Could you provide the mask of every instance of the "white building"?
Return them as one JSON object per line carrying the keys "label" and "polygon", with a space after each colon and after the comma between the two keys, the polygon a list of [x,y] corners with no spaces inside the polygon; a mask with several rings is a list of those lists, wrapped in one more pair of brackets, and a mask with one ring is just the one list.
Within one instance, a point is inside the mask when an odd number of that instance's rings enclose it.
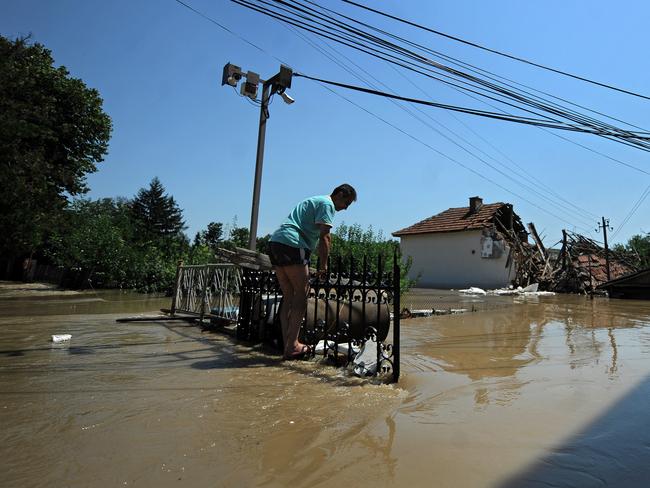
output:
{"label": "white building", "polygon": [[507,235],[512,232],[523,242],[527,242],[527,234],[521,220],[514,212],[511,204],[503,203],[483,204],[482,198],[472,196],[469,200],[469,207],[451,208],[391,234],[400,238],[400,247],[403,255],[412,257],[413,262],[408,277],[417,280],[416,287],[435,288],[466,288],[472,286],[484,288],[497,288],[509,285],[515,276],[515,261]]}

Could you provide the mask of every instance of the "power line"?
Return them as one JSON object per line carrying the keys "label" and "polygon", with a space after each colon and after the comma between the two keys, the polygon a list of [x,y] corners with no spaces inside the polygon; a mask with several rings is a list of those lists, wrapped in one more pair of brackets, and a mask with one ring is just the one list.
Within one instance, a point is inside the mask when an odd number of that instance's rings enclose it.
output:
{"label": "power line", "polygon": [[[252,42],[226,27],[214,19],[180,0],[175,0],[176,2],[212,23],[216,25],[223,30],[237,38],[243,42],[250,45],[265,54],[288,66],[292,66],[288,62],[277,57]],[[560,135],[542,128],[539,129],[546,132],[565,141],[583,148],[589,151],[611,160],[617,163],[647,175],[650,175],[650,172],[644,170],[625,162],[593,149],[566,138]],[[618,121],[618,119],[613,118],[608,116],[608,117]],[[627,123],[629,125],[636,127],[634,125]],[[492,105],[488,104],[494,108]]]}
{"label": "power line", "polygon": [[237,38],[253,47],[266,54],[269,54],[264,49],[257,45],[249,41],[238,34],[229,29],[220,23],[184,2],[180,0],[174,0],[179,4],[221,28],[222,29]]}
{"label": "power line", "polygon": [[490,48],[444,33],[410,21],[389,14],[358,3],[351,0],[341,0],[344,2],[372,12],[380,15],[412,26],[449,39],[508,58],[534,66],[559,74],[586,82],[623,93],[645,99],[650,100],[649,96],[644,95],[624,89],[616,87],[612,85],[595,81],[584,77],[553,68]]}
{"label": "power line", "polygon": [[[466,80],[456,80],[447,73],[438,73],[430,68],[416,68],[413,64],[409,65],[407,61],[369,46],[363,43],[359,43],[358,39],[350,38],[350,35],[337,28],[332,33],[322,28],[304,24],[298,20],[280,15],[273,11],[256,5],[246,0],[231,0],[235,3],[249,9],[328,39],[387,62],[392,63],[408,70],[441,82],[499,102],[529,113],[544,117],[543,115],[525,108],[513,104],[513,103],[498,99],[493,96],[475,90],[488,91],[487,88],[473,85]],[[432,73],[475,88],[471,89],[440,78]],[[408,54],[408,57],[421,61],[423,60]],[[284,7],[278,10],[288,11]],[[264,4],[269,4],[268,2],[260,1]],[[302,14],[297,17],[305,18]],[[393,48],[390,50],[400,52]],[[325,25],[319,22],[315,24]]]}
{"label": "power line", "polygon": [[500,188],[510,194],[524,201],[525,201],[558,219],[574,227],[585,229],[567,220],[552,213],[547,210],[537,206],[518,194],[490,178],[437,149],[413,135],[374,113],[333,90],[324,84],[322,86],[335,95],[339,97],[387,125],[438,154],[444,158],[458,165],[471,172],[477,176]]}
{"label": "power line", "polygon": [[[291,14],[319,25],[326,26],[321,22],[315,21],[308,16],[314,16],[329,23],[340,27],[364,39],[405,56],[418,62],[431,65],[438,69],[487,87],[502,95],[541,109],[551,113],[555,113],[583,124],[601,126],[620,131],[620,129],[585,116],[574,111],[561,107],[565,112],[559,112],[551,107],[540,104],[494,84],[440,64],[406,49],[351,26],[329,15],[320,13],[295,0],[290,4],[282,0],[257,0],[257,2]],[[310,0],[306,0],[310,5],[315,5],[322,9],[333,13],[343,18],[348,19],[360,25],[366,26],[376,31],[415,46],[419,45],[357,20],[321,6]],[[237,3],[249,7],[253,5],[251,0],[233,0]],[[267,9],[262,7],[254,10],[278,18]],[[274,6],[274,3],[283,5],[302,13],[296,14],[286,8]],[[526,110],[521,107],[517,107],[521,110]],[[376,53],[376,49],[370,48]],[[282,21],[286,19],[280,17]],[[340,33],[339,29],[334,29]]]}
{"label": "power line", "polygon": [[[479,116],[543,127],[593,134],[605,137],[618,138],[622,136],[609,133],[598,130],[581,128],[561,123],[557,123],[547,122],[541,119],[535,119],[526,117],[503,114],[464,107],[434,102],[391,94],[385,92],[319,78],[299,73],[294,73],[294,76],[304,78],[339,87],[393,99],[435,107]],[[650,137],[643,136],[638,139],[645,140],[650,140]],[[650,151],[650,148],[644,148],[641,150]]]}
{"label": "power line", "polygon": [[[495,77],[526,88],[550,97],[580,108],[641,130],[646,131],[646,129],[581,105],[543,91],[515,81],[503,76],[496,74],[435,50],[421,44],[409,40],[386,31],[323,6],[321,6],[311,0],[304,0],[304,1],[321,9],[343,18],[400,41],[434,55],[450,62],[467,68],[471,71],[475,72],[479,71],[487,74],[489,79]],[[506,86],[510,86],[506,82]]]}
{"label": "power line", "polygon": [[[460,124],[486,144],[502,157],[509,161],[515,167],[507,166],[502,162],[486,153],[470,143],[475,148],[497,163],[512,171],[520,177],[533,184],[537,184],[543,187],[545,191],[574,208],[577,211],[582,214],[583,217],[589,215],[588,219],[597,218],[597,216],[589,211],[578,206],[566,199],[540,180],[529,173],[523,168],[473,129],[453,113],[449,114]],[[417,89],[426,96],[428,96],[425,91],[402,73],[395,69],[396,72]]]}
{"label": "power line", "polygon": [[[431,61],[393,44],[358,30],[343,26],[363,38],[382,45],[394,51],[402,52],[406,56],[419,62],[431,64],[435,67],[449,72],[485,86],[499,94],[523,103],[576,122],[581,125],[577,126],[544,116],[546,120],[552,121],[546,127],[559,128],[558,125],[562,125],[564,129],[592,133],[613,140],[620,143],[645,150],[650,149],[650,145],[646,142],[649,138],[637,133],[624,130],[579,114],[574,111],[566,112],[527,98],[526,95],[517,94],[511,91],[459,71]],[[317,27],[306,25],[302,21],[288,18],[276,12],[245,0],[232,0],[236,3],[245,7],[311,32],[362,51],[374,56],[431,77],[431,76],[402,63],[393,56],[385,53],[387,58],[374,48],[370,48],[373,52],[341,39],[341,33],[339,29],[337,38]],[[304,11],[304,10],[280,0],[274,2]],[[272,5],[262,0],[258,0],[258,3]],[[301,18],[306,19],[306,15],[296,14]],[[531,111],[522,107],[515,107],[521,110]],[[496,100],[502,103],[511,104],[502,100]],[[280,10],[288,11],[286,8],[279,7]],[[492,98],[482,93],[478,93],[482,96]],[[321,25],[325,24],[315,21],[311,21]],[[459,87],[464,90],[469,90],[464,87]],[[509,121],[513,118],[504,118]]]}
{"label": "power line", "polygon": [[[608,131],[604,131],[601,129],[596,131],[592,130],[584,131],[587,132],[594,133],[603,136],[603,137],[618,140],[621,137],[625,138],[627,137],[644,139],[638,134],[632,133],[625,131],[624,132],[619,129],[608,124],[603,124],[599,121],[595,121],[597,125],[603,126],[614,129],[614,134],[608,133]],[[321,36],[327,37],[331,39],[329,35],[323,33],[322,29],[315,30],[310,28],[305,28],[305,26],[295,22],[289,21],[289,23],[296,26]],[[586,119],[581,114],[577,114],[578,118],[574,117],[569,117],[569,118],[577,121],[587,125],[593,127],[592,121],[595,120],[590,118]],[[287,22],[287,19],[269,12],[268,10],[253,8],[255,10],[262,13],[269,15],[274,18],[282,21]],[[500,172],[500,171],[490,165],[485,161],[470,152],[470,154],[480,160],[485,164]],[[624,140],[623,143],[633,146],[639,146],[638,140],[631,143]],[[413,114],[407,110],[400,106],[400,108],[404,109],[421,122],[427,125],[426,123]],[[298,15],[298,17],[308,20],[311,20],[303,15]],[[245,6],[250,6],[249,2],[246,3],[236,2],[244,5]],[[349,43],[344,43],[351,47],[358,48],[358,46],[350,46]],[[264,4],[270,5],[269,2],[260,2]],[[313,5],[318,5],[313,2],[307,1]],[[463,150],[467,151],[467,149],[459,145]],[[279,1],[278,3],[286,4],[286,2]],[[320,25],[325,25],[320,22],[315,22]],[[558,113],[557,111],[551,110],[552,113]],[[338,42],[342,42],[338,39],[333,39]],[[548,109],[548,107],[540,106],[543,108]],[[282,9],[280,10],[289,11],[286,9]],[[339,34],[343,31],[338,30]],[[567,116],[565,113],[561,115]],[[349,39],[349,36],[344,38]],[[455,141],[451,141],[453,142],[458,145]],[[373,49],[376,53],[377,51]],[[575,114],[577,112],[572,112]],[[539,106],[537,103],[536,106]]]}
{"label": "power line", "polygon": [[[313,10],[296,1],[290,4],[282,0],[257,0],[258,4],[266,5],[280,11],[295,15],[298,19],[288,18],[282,14],[268,8],[254,4],[252,0],[233,0],[235,3],[268,16],[330,39],[366,53],[379,59],[390,62],[437,80],[514,107],[521,110],[543,117],[543,115],[525,108],[455,84],[431,75],[432,69],[424,68],[428,73],[404,64],[404,60],[359,42],[358,38],[368,41],[385,49],[404,56],[419,63],[432,66],[443,72],[438,75],[452,79],[454,75],[460,78],[460,83],[472,86],[479,90],[490,90],[498,96],[504,96],[517,102],[536,107],[551,113],[558,114],[583,124],[601,126],[613,129],[620,130],[612,126],[584,116],[574,111],[562,112],[539,103],[494,84],[459,71],[431,60],[390,42],[353,27],[330,16],[325,14],[325,18]],[[326,20],[325,24],[317,20],[313,20],[313,16],[321,20]],[[311,22],[317,26],[304,24],[304,20]],[[369,26],[374,30],[385,33],[385,31]],[[341,35],[353,44],[341,40]],[[276,3],[288,6],[288,8],[274,5]],[[361,25],[367,26],[367,24],[351,19]],[[401,39],[396,36],[386,33],[391,37]],[[322,29],[333,29],[333,33]],[[336,14],[342,17],[349,18],[341,14]],[[311,5],[318,5],[310,1]],[[292,8],[300,13],[295,13]],[[337,27],[343,27],[343,31]],[[410,41],[404,41],[413,45]]]}
{"label": "power line", "polygon": [[[518,181],[510,175],[500,170],[460,144],[436,129],[413,113],[410,109],[399,104],[397,101],[390,99],[390,101],[420,122],[469,154],[490,168],[519,185],[536,194],[540,197],[564,212],[568,212],[566,208],[541,193],[536,189]],[[354,76],[367,85],[375,88],[371,83],[349,68],[322,49],[293,27],[287,27],[296,35],[300,37],[312,47],[349,73]],[[495,161],[505,167],[507,167],[490,156],[467,140],[450,130],[441,123],[416,106],[414,108],[423,115],[462,141]],[[323,41],[328,48],[338,55],[346,59],[350,63],[380,84],[392,92],[388,86],[373,76],[345,55]],[[547,211],[534,203],[523,199],[535,207],[543,211]],[[586,222],[591,221],[590,217],[579,216]],[[557,218],[559,217],[554,214],[550,214]]]}
{"label": "power line", "polygon": [[617,229],[610,238],[614,239],[620,231],[627,223],[636,212],[643,202],[650,194],[650,185],[648,185],[639,198],[635,203]]}

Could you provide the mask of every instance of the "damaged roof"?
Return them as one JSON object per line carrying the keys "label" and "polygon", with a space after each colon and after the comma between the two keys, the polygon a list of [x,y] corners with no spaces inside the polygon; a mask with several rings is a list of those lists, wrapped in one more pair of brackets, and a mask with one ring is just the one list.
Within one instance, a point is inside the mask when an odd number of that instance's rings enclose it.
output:
{"label": "damaged roof", "polygon": [[496,216],[498,211],[509,205],[505,203],[499,202],[497,203],[483,204],[474,212],[470,212],[470,207],[450,208],[438,214],[423,220],[412,225],[392,233],[393,236],[398,237],[406,235],[473,230],[479,230],[492,225]]}

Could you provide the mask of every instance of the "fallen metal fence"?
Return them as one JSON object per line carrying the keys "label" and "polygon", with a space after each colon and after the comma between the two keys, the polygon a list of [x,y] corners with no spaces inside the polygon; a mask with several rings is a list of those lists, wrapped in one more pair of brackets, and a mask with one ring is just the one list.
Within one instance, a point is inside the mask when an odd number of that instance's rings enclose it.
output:
{"label": "fallen metal fence", "polygon": [[208,315],[212,318],[220,319],[233,322],[237,322],[241,281],[241,268],[235,265],[225,264],[189,265],[179,265],[177,269],[175,289],[172,298],[171,314],[182,313],[197,316],[202,320]]}

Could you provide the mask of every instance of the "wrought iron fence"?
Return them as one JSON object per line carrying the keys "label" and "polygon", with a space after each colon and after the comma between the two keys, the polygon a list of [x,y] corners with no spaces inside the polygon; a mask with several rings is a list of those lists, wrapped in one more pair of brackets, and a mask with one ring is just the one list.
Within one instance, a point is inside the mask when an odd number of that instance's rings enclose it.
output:
{"label": "wrought iron fence", "polygon": [[[302,342],[311,346],[312,356],[320,355],[336,364],[351,364],[357,374],[390,376],[396,382],[399,377],[400,318],[399,313],[400,274],[398,258],[394,255],[392,269],[386,270],[386,264],[380,255],[372,267],[366,258],[360,262],[339,259],[328,267],[330,274],[326,279],[313,278],[310,282],[307,308],[301,329],[300,338]],[[266,341],[282,345],[280,317],[281,290],[273,272],[244,269],[242,273],[240,307],[237,334],[240,339],[254,342]],[[392,342],[387,341],[392,329]]]}

